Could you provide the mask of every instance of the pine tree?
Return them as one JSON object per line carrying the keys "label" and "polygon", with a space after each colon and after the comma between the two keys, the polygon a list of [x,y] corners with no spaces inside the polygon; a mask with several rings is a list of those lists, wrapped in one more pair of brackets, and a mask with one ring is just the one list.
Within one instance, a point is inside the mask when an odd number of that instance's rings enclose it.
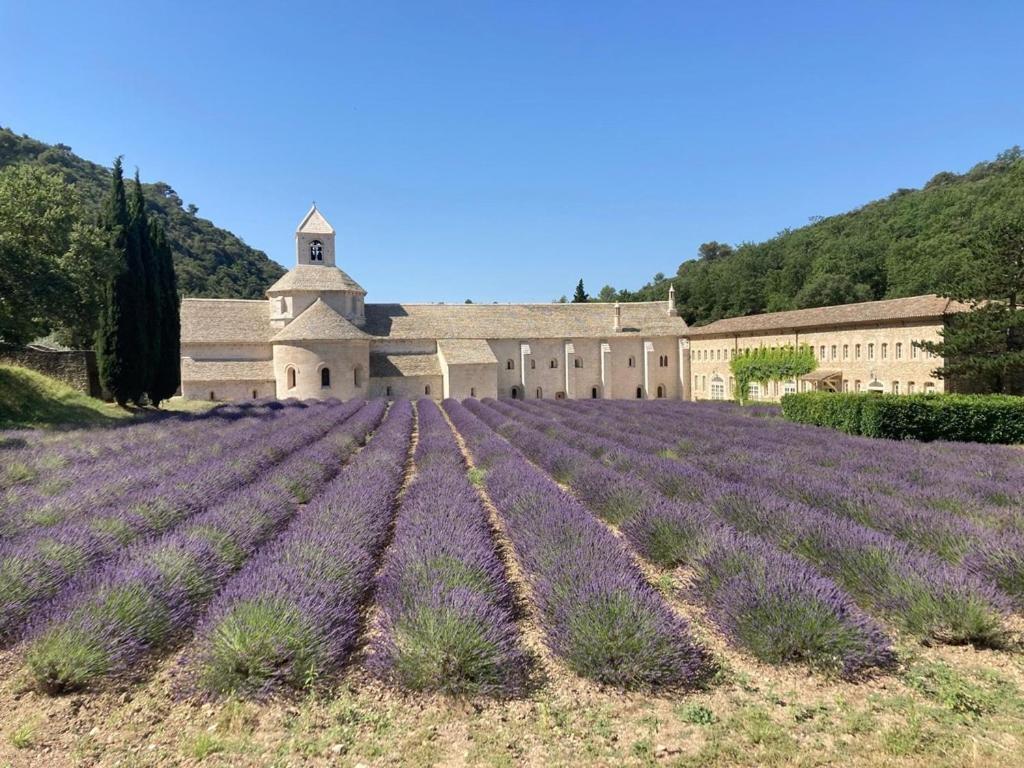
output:
{"label": "pine tree", "polygon": [[151,239],[153,256],[159,283],[159,290],[161,302],[159,356],[155,371],[155,383],[150,392],[151,399],[155,405],[172,396],[177,390],[180,383],[180,330],[179,299],[171,249],[163,229],[157,221],[151,224]]}
{"label": "pine tree", "polygon": [[581,277],[576,287],[572,301],[574,303],[585,303],[589,301],[589,297],[584,288],[584,284]]}
{"label": "pine tree", "polygon": [[138,171],[136,169],[130,210],[131,218],[132,239],[136,249],[141,270],[140,300],[140,316],[142,320],[140,358],[142,362],[144,391],[148,395],[151,402],[155,402],[154,393],[157,387],[158,372],[161,362],[161,316],[162,306],[160,277],[151,239],[151,232],[145,207],[145,201]]}
{"label": "pine tree", "polygon": [[138,299],[140,268],[131,229],[131,222],[124,185],[122,163],[120,156],[114,162],[110,191],[101,214],[101,225],[107,236],[114,268],[104,289],[96,342],[97,365],[101,383],[119,405],[140,399],[144,390],[144,371],[140,357],[142,329]]}

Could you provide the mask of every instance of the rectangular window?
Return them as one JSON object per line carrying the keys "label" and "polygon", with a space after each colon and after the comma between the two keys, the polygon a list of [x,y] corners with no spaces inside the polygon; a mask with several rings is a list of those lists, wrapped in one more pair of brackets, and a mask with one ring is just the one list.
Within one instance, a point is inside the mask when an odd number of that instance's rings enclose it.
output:
{"label": "rectangular window", "polygon": [[893,381],[892,386],[892,393],[897,395],[900,394],[900,389],[899,382],[897,381]]}
{"label": "rectangular window", "polygon": [[849,381],[844,379],[843,381],[842,379],[842,390],[845,394],[849,392]]}
{"label": "rectangular window", "polygon": [[825,360],[825,349],[826,349],[824,345],[821,345],[819,351],[821,360]]}
{"label": "rectangular window", "polygon": [[881,359],[887,359],[888,345],[887,343],[881,343]]}
{"label": "rectangular window", "polygon": [[795,394],[797,391],[797,386],[795,381],[788,381],[784,382],[783,389],[783,394]]}
{"label": "rectangular window", "polygon": [[918,348],[915,343],[911,343],[911,359],[917,359],[918,355]]}
{"label": "rectangular window", "polygon": [[902,343],[895,343],[895,357],[897,360],[902,359]]}
{"label": "rectangular window", "polygon": [[837,347],[836,345],[832,345],[830,350],[831,354],[831,359],[834,360],[838,359],[837,356]]}
{"label": "rectangular window", "polygon": [[874,360],[874,344],[870,342],[867,346],[867,360]]}
{"label": "rectangular window", "polygon": [[844,343],[842,350],[843,357],[844,361],[849,359],[849,345],[845,344]]}
{"label": "rectangular window", "polygon": [[861,346],[860,344],[856,344],[854,350],[855,348],[855,360],[859,360],[861,356]]}
{"label": "rectangular window", "polygon": [[855,380],[854,385],[854,391],[856,392],[860,392],[861,390],[861,384],[860,380]]}
{"label": "rectangular window", "polygon": [[907,387],[907,393],[910,394],[914,394],[915,390],[915,383],[913,382],[908,382]]}

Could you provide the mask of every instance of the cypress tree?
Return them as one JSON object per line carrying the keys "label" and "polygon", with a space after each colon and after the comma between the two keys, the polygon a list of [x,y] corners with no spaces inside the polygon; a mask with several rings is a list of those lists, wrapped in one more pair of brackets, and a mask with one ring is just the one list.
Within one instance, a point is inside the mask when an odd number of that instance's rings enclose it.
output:
{"label": "cypress tree", "polygon": [[180,382],[180,332],[179,299],[171,249],[163,229],[155,220],[151,225],[151,235],[152,251],[159,281],[159,292],[161,304],[159,337],[159,358],[155,371],[155,383],[149,394],[155,405],[175,394]]}
{"label": "cypress tree", "polygon": [[581,277],[576,287],[572,301],[574,303],[585,303],[589,301],[589,297],[584,288],[584,284]]}
{"label": "cypress tree", "polygon": [[122,159],[118,157],[114,163],[110,191],[101,213],[101,226],[107,234],[114,267],[104,291],[96,342],[97,365],[101,383],[119,405],[140,399],[144,388],[143,375],[139,357],[141,345],[141,319],[139,315],[138,282],[140,272],[123,179]]}
{"label": "cypress tree", "polygon": [[140,354],[143,390],[152,402],[156,402],[154,395],[157,385],[157,378],[161,360],[160,346],[161,342],[161,315],[162,307],[160,274],[153,248],[144,197],[138,171],[136,169],[130,211],[133,244],[137,250],[141,279],[139,297],[140,317],[142,321]]}

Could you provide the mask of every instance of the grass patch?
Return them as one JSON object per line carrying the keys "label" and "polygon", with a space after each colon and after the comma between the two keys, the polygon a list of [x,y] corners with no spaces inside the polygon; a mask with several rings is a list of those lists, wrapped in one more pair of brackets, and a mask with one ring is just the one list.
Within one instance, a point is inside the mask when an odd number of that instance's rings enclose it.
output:
{"label": "grass patch", "polygon": [[133,418],[134,412],[85,395],[54,379],[31,370],[16,366],[0,365],[0,429],[65,426],[99,426]]}

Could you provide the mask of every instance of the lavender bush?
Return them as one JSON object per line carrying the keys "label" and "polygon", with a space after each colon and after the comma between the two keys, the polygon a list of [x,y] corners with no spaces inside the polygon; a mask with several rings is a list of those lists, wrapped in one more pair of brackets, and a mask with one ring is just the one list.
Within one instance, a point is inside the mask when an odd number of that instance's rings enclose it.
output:
{"label": "lavender bush", "polygon": [[662,598],[648,585],[620,542],[579,504],[465,408],[451,399],[443,405],[471,450],[476,466],[483,471],[483,482],[504,523],[518,559],[530,583],[551,650],[579,674],[625,688],[697,684],[705,678],[712,666],[707,652],[694,641],[685,622],[670,610]]}
{"label": "lavender bush", "polygon": [[512,597],[478,494],[466,476],[466,467],[449,426],[438,406],[427,399],[417,403],[419,440],[414,457],[417,474],[403,496],[394,534],[377,587],[380,622],[371,657],[371,667],[382,676],[407,688],[466,695],[508,693],[522,688],[528,666],[511,613]]}
{"label": "lavender bush", "polygon": [[197,631],[198,641],[190,665],[196,687],[211,694],[261,695],[279,687],[304,688],[344,664],[359,633],[362,606],[373,581],[373,573],[391,526],[396,497],[401,484],[413,421],[412,406],[406,401],[397,401],[367,445],[303,511],[285,533],[250,562],[217,597]]}

